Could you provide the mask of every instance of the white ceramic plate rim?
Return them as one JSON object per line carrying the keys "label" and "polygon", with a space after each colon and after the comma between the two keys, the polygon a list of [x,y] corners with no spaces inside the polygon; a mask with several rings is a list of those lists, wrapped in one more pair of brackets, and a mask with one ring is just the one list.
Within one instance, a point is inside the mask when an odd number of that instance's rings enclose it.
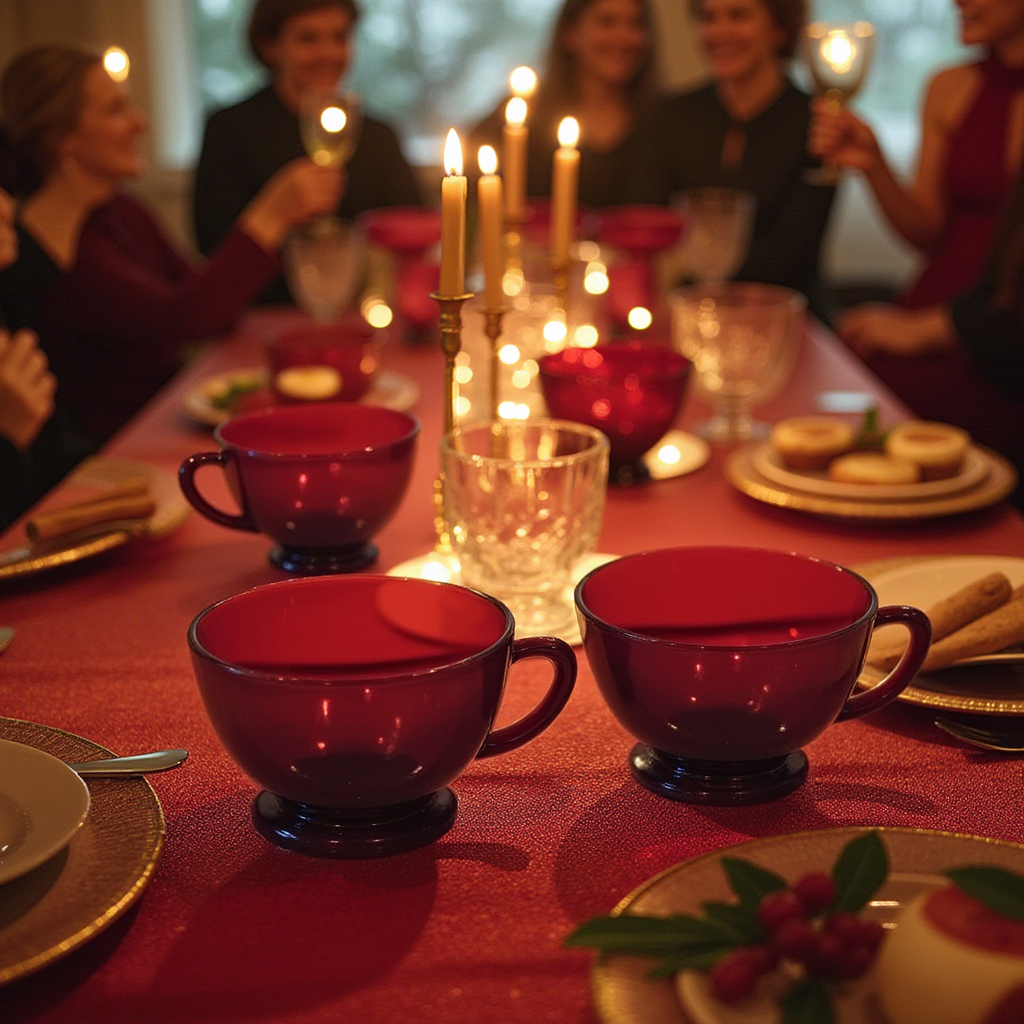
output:
{"label": "white ceramic plate rim", "polygon": [[769,441],[757,447],[752,456],[752,466],[767,479],[779,485],[817,495],[844,499],[876,501],[883,500],[925,500],[957,493],[975,485],[983,480],[988,470],[988,459],[974,446],[968,449],[962,469],[957,475],[949,478],[911,484],[893,485],[875,485],[846,483],[830,480],[822,474],[794,472],[785,467],[777,450]]}
{"label": "white ceramic plate rim", "polygon": [[992,555],[966,555],[931,559],[891,568],[872,575],[870,582],[877,593],[880,605],[895,604],[907,604],[924,610],[970,583],[992,572],[1004,572],[1014,587],[1024,583],[1024,558]]}
{"label": "white ceramic plate rim", "polygon": [[12,741],[0,740],[0,799],[24,812],[27,831],[21,842],[8,854],[0,854],[0,884],[8,882],[32,870],[52,857],[71,841],[86,817],[90,802],[89,790],[83,779],[58,758],[34,747]]}

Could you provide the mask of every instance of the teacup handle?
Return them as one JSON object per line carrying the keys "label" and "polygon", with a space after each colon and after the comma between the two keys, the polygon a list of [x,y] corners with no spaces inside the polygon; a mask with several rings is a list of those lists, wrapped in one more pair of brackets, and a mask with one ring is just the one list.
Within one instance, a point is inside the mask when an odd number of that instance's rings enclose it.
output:
{"label": "teacup handle", "polygon": [[924,660],[931,642],[931,624],[924,612],[910,606],[894,606],[881,607],[877,613],[873,629],[888,624],[904,624],[910,631],[910,643],[899,662],[881,682],[870,688],[850,695],[835,721],[848,720],[869,714],[885,706],[898,697],[918,672]]}
{"label": "teacup handle", "polygon": [[239,515],[230,514],[214,507],[199,493],[194,477],[198,469],[205,465],[219,465],[223,470],[228,460],[228,454],[222,451],[197,453],[186,458],[179,467],[179,483],[186,498],[195,509],[207,518],[218,524],[229,528],[259,533],[259,529],[247,510]]}
{"label": "teacup handle", "polygon": [[552,723],[564,707],[574,687],[577,675],[577,661],[571,647],[561,639],[550,637],[521,638],[514,642],[510,664],[532,657],[539,657],[548,660],[554,668],[554,677],[548,690],[538,705],[518,721],[490,733],[475,757],[484,758],[508,752],[534,739]]}

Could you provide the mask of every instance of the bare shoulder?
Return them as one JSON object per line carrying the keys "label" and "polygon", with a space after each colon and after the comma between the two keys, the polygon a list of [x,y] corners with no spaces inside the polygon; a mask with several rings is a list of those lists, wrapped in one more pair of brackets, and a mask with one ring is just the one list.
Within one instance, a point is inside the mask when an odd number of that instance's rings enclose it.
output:
{"label": "bare shoulder", "polygon": [[937,127],[948,131],[959,123],[969,108],[981,83],[981,76],[975,64],[962,64],[943,69],[936,73],[928,84],[925,101],[925,119]]}

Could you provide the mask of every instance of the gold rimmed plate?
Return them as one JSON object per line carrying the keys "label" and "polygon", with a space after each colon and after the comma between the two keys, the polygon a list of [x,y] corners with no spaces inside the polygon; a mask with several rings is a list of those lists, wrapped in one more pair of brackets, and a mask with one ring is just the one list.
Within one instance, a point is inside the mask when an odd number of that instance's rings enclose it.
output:
{"label": "gold rimmed plate", "polygon": [[1007,497],[1017,484],[1017,474],[1014,468],[1002,455],[980,446],[972,448],[984,465],[985,472],[978,482],[956,492],[914,499],[874,500],[869,496],[862,498],[836,497],[787,486],[763,476],[755,464],[755,453],[762,441],[737,448],[725,462],[725,476],[735,488],[753,499],[766,504],[823,517],[866,522],[912,521],[959,514],[987,507]]}
{"label": "gold rimmed plate", "polygon": [[[141,895],[152,877],[164,841],[165,825],[161,804],[149,783],[141,778],[97,779],[89,783],[91,802],[87,816],[67,845],[36,868],[0,886],[0,986],[41,969],[92,939],[122,915]],[[87,760],[99,755],[112,757],[112,752],[85,739],[51,727],[12,719],[0,719],[0,739],[29,745],[65,761]]]}
{"label": "gold rimmed plate", "polygon": [[[677,864],[642,884],[616,906],[612,914],[670,915],[680,913],[699,913],[703,901],[734,899],[719,860],[724,855],[743,858],[793,881],[809,871],[829,870],[844,845],[872,829],[853,827],[795,833],[754,840]],[[942,883],[941,872],[964,864],[1000,866],[1018,872],[1024,871],[1024,846],[998,840],[927,830],[900,828],[878,828],[890,859],[890,877],[866,914],[891,925],[902,906],[920,892]],[[698,995],[688,997],[685,982],[678,991],[674,979],[650,980],[646,976],[654,961],[638,957],[611,955],[598,958],[592,972],[593,995],[599,1019],[605,1024],[730,1024],[730,1020]],[[882,1019],[869,984],[854,994],[849,1008],[851,1024],[880,1024]],[[683,1002],[692,999],[690,1009]]]}
{"label": "gold rimmed plate", "polygon": [[[995,571],[1004,572],[1014,587],[1024,583],[1024,558],[976,554],[903,557],[873,561],[852,567],[870,582],[876,591],[880,605],[907,604],[926,610],[935,603],[971,582]],[[930,708],[978,714],[1024,716],[1024,665],[993,662],[952,668],[918,675],[899,697],[900,701]],[[869,666],[861,676],[860,685],[867,687],[879,682],[883,674]],[[895,627],[882,627],[891,631],[894,639],[899,635]]]}
{"label": "gold rimmed plate", "polygon": [[[216,374],[206,379],[185,394],[182,405],[183,413],[194,421],[207,426],[214,427],[226,421],[232,414],[226,400],[230,395],[259,391],[269,386],[269,374],[265,368],[251,367]],[[419,399],[419,389],[414,380],[385,369],[379,372],[370,388],[359,402],[404,412],[413,407]]]}
{"label": "gold rimmed plate", "polygon": [[83,461],[69,477],[60,495],[61,504],[101,496],[103,491],[132,478],[146,477],[156,508],[148,519],[99,525],[84,535],[73,535],[36,548],[15,544],[0,550],[0,581],[36,575],[88,559],[138,540],[156,540],[168,535],[184,523],[190,510],[174,475],[145,463],[97,455]]}

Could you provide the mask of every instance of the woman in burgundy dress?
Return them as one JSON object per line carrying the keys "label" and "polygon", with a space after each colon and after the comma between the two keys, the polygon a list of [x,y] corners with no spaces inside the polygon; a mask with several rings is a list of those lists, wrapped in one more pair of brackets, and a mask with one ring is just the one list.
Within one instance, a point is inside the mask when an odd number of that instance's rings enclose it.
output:
{"label": "woman in burgundy dress", "polygon": [[[918,278],[896,300],[903,309],[923,309],[950,302],[975,288],[991,255],[1000,221],[1024,154],[1024,0],[959,0],[962,43],[984,47],[982,59],[940,71],[930,82],[925,103],[917,173],[908,185],[897,180],[870,128],[848,111],[831,111],[818,102],[810,136],[811,149],[824,159],[861,171],[892,228],[925,256],[926,262]],[[895,319],[885,310],[861,307],[839,321],[839,333],[857,347],[870,367],[922,418],[959,422],[982,440],[1003,430],[1011,411],[1004,409],[1004,396],[979,374],[961,350],[893,345],[890,328]]]}

